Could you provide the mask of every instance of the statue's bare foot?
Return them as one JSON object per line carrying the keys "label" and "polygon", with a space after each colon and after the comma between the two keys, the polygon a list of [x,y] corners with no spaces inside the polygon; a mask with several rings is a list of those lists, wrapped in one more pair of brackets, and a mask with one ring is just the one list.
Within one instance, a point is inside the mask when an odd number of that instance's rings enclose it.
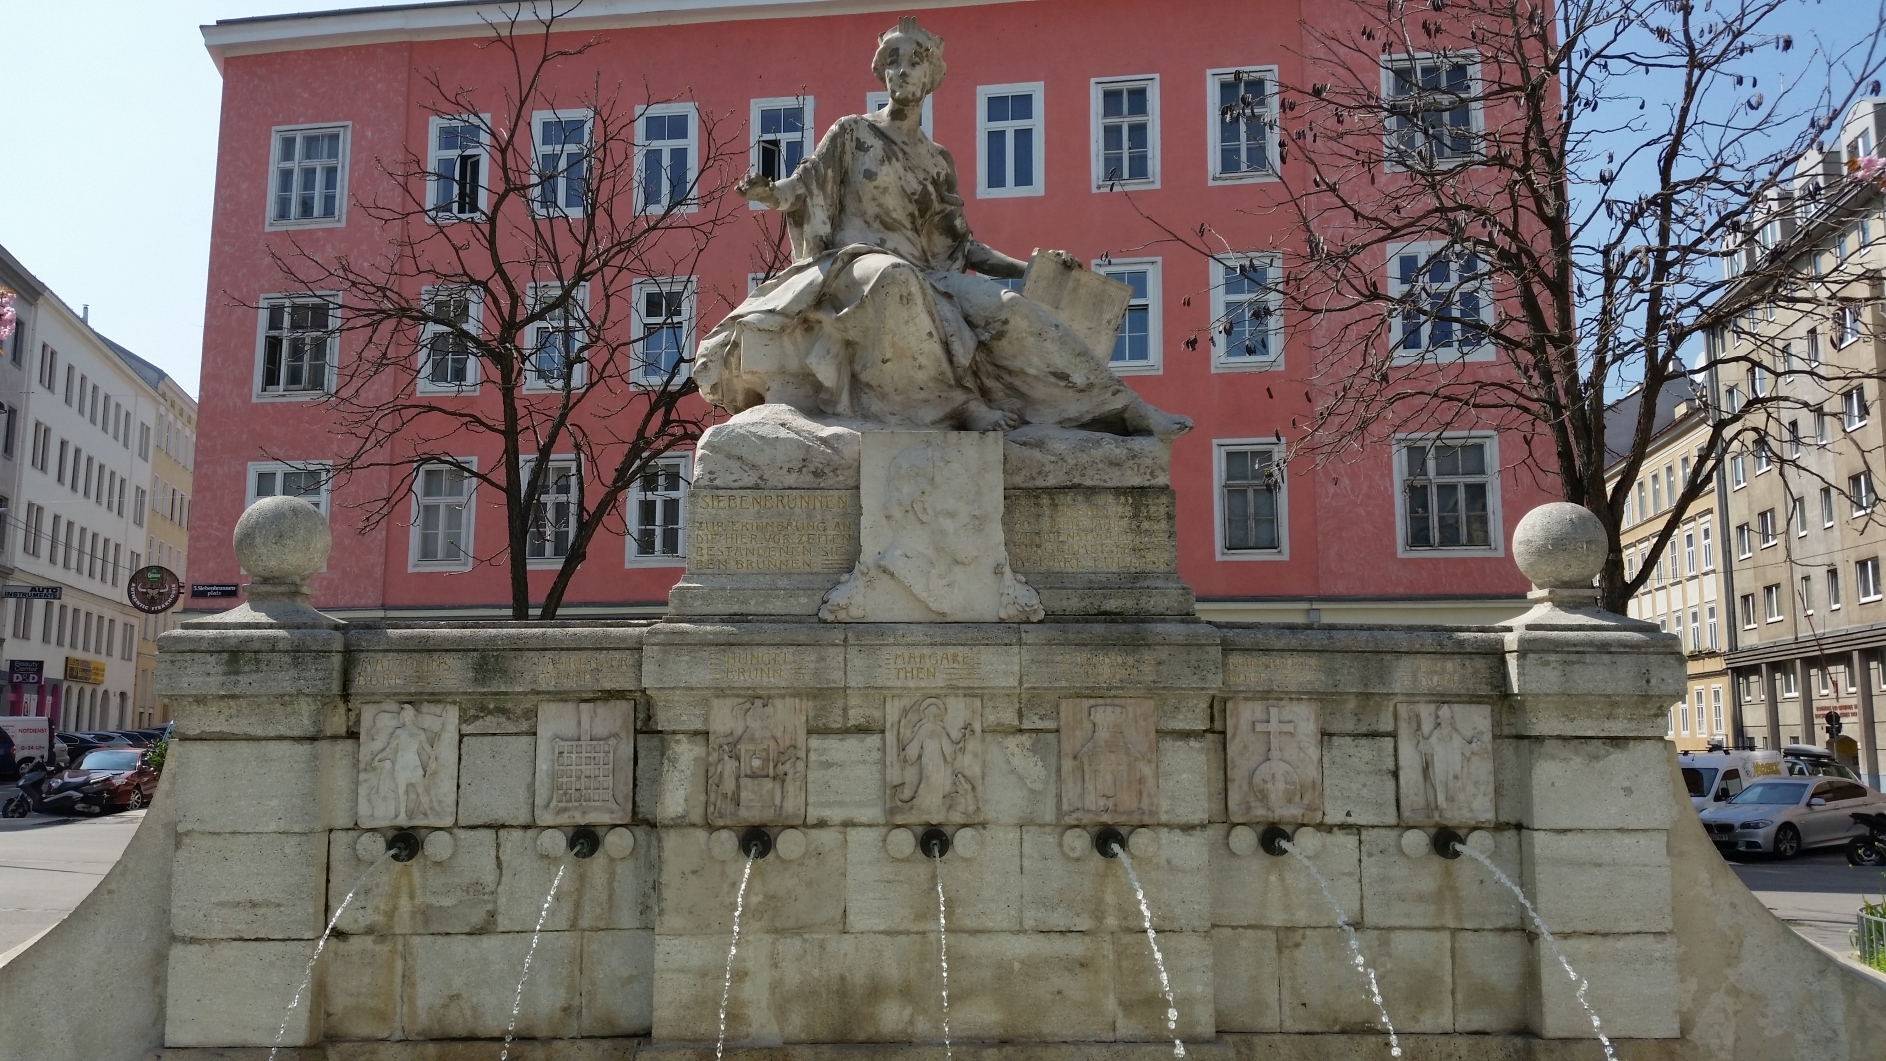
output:
{"label": "statue's bare foot", "polygon": [[1021,422],[1021,415],[980,404],[964,408],[961,419],[965,429],[973,431],[998,431],[1005,432],[1019,426]]}
{"label": "statue's bare foot", "polygon": [[1193,429],[1194,423],[1187,417],[1169,413],[1152,406],[1141,399],[1122,413],[1126,425],[1134,434],[1151,435],[1162,441],[1170,441]]}

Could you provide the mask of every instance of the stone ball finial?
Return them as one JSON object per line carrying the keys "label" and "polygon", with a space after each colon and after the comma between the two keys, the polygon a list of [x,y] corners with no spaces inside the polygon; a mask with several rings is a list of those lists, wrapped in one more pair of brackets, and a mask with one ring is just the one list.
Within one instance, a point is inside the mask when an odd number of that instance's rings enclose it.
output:
{"label": "stone ball finial", "polygon": [[327,521],[315,507],[298,498],[278,495],[260,499],[248,508],[237,521],[233,534],[234,550],[240,563],[256,582],[275,583],[302,583],[325,566],[333,540]]}
{"label": "stone ball finial", "polygon": [[1567,502],[1553,502],[1533,508],[1519,522],[1513,534],[1513,557],[1520,571],[1539,589],[1589,589],[1592,581],[1602,570],[1607,553],[1607,536],[1600,520],[1585,507]]}

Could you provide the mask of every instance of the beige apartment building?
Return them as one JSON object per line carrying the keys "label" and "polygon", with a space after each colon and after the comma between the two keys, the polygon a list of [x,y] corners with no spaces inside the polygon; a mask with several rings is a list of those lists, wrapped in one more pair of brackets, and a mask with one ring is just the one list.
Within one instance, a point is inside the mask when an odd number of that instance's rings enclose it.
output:
{"label": "beige apartment building", "polygon": [[[196,401],[162,370],[121,348],[120,354],[156,393],[140,410],[135,444],[138,454],[150,463],[150,483],[134,491],[145,536],[142,553],[136,554],[144,564],[161,565],[177,575],[188,591],[188,538],[196,433]],[[143,616],[139,624],[134,702],[143,725],[160,725],[170,720],[170,709],[159,699],[155,691],[156,637],[181,622],[184,600],[164,614]]]}
{"label": "beige apartment building", "polygon": [[[1681,751],[1705,749],[1713,740],[1731,742],[1729,683],[1723,655],[1728,646],[1725,618],[1718,490],[1711,488],[1690,504],[1682,514],[1680,526],[1660,557],[1650,560],[1656,539],[1670,519],[1670,512],[1706,444],[1709,432],[1708,408],[1682,384],[1667,386],[1659,398],[1651,446],[1624,505],[1622,538],[1627,577],[1649,564],[1652,573],[1629,603],[1628,614],[1682,638],[1688,680],[1684,698],[1670,708],[1668,735]],[[1641,391],[1626,396],[1607,411],[1607,439],[1628,438],[1643,396]],[[1618,477],[1611,475],[1606,485],[1614,489]]]}
{"label": "beige apartment building", "polygon": [[[1761,437],[1744,436],[1725,458],[1722,478],[1735,631],[1726,660],[1735,697],[1736,735],[1752,746],[1776,748],[1799,742],[1829,747],[1878,786],[1882,735],[1873,702],[1886,687],[1886,604],[1881,567],[1886,558],[1886,511],[1876,501],[1886,430],[1879,405],[1886,366],[1886,326],[1880,304],[1886,228],[1879,180],[1856,172],[1862,158],[1877,156],[1886,125],[1886,103],[1866,99],[1851,109],[1837,139],[1800,161],[1793,186],[1730,267],[1749,271],[1740,281],[1777,291],[1776,266],[1786,273],[1773,300],[1722,324],[1711,334],[1714,385],[1723,408],[1733,411],[1758,397],[1784,398],[1761,423]],[[1842,734],[1831,738],[1824,729],[1828,711],[1841,718]]]}

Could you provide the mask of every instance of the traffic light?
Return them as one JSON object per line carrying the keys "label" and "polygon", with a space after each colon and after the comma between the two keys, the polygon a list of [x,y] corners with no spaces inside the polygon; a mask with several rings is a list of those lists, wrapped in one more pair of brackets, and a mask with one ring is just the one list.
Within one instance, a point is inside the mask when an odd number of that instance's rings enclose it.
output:
{"label": "traffic light", "polygon": [[1840,716],[1837,711],[1829,710],[1824,714],[1825,727],[1827,734],[1830,738],[1839,736],[1842,732],[1843,724]]}

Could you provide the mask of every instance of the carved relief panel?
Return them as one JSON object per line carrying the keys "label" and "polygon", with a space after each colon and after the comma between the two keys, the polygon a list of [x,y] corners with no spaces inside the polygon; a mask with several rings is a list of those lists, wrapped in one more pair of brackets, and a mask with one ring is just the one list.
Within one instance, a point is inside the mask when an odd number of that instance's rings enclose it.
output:
{"label": "carved relief panel", "polygon": [[387,826],[450,826],[455,819],[458,766],[458,704],[383,703],[363,705],[360,715],[357,824],[364,828]]}
{"label": "carved relief panel", "polygon": [[1157,750],[1154,702],[1143,698],[1114,698],[1106,699],[1067,699],[1060,702],[1060,765],[1062,814],[1071,823],[1137,824],[1155,822],[1158,812]]}
{"label": "carved relief panel", "polygon": [[983,820],[981,725],[981,697],[968,696],[928,696],[894,695],[886,698],[885,767],[887,821],[895,823],[918,824],[979,822]]}
{"label": "carved relief panel", "polygon": [[1397,705],[1397,748],[1399,799],[1402,821],[1413,824],[1480,824],[1494,821],[1494,779],[1492,709],[1487,704],[1401,703]]}
{"label": "carved relief panel", "polygon": [[802,698],[754,697],[750,698],[717,698],[710,703],[707,773],[707,814],[711,825],[800,824],[805,820],[806,704]]}
{"label": "carved relief panel", "polygon": [[634,704],[628,701],[548,703],[539,705],[535,778],[535,822],[540,825],[623,823],[631,821],[634,763]]}
{"label": "carved relief panel", "polygon": [[1230,822],[1319,823],[1323,817],[1320,710],[1314,703],[1237,700],[1226,705],[1226,787]]}

